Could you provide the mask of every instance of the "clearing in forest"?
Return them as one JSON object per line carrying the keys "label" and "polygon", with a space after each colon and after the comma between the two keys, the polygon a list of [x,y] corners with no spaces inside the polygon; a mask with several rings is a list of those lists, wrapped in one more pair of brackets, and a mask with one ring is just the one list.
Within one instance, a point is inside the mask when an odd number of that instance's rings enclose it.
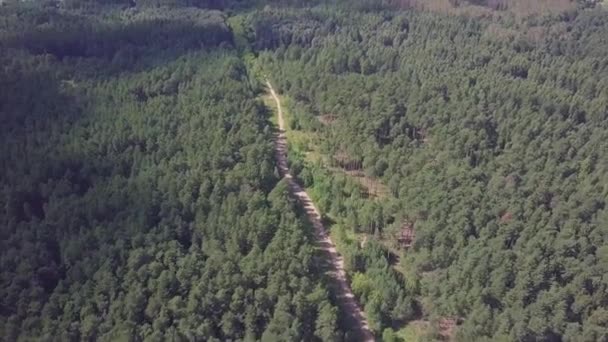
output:
{"label": "clearing in forest", "polygon": [[335,294],[342,311],[348,316],[347,320],[352,329],[358,336],[358,340],[363,341],[374,341],[373,334],[366,319],[365,315],[360,306],[357,302],[348,282],[342,256],[337,251],[335,245],[323,225],[320,213],[305,190],[297,183],[288,167],[287,158],[287,137],[285,131],[285,126],[282,108],[280,100],[269,81],[267,83],[270,93],[276,103],[277,121],[279,129],[275,137],[275,154],[278,164],[280,173],[287,181],[292,194],[304,208],[307,216],[313,227],[319,250],[329,265],[329,272]]}

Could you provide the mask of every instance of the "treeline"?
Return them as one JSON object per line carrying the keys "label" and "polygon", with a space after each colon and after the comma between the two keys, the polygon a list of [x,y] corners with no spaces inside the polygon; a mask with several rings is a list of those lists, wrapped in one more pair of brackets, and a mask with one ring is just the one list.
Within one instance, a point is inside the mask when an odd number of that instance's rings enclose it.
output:
{"label": "treeline", "polygon": [[171,50],[171,54],[178,55],[192,50],[216,48],[221,45],[225,47],[232,45],[232,34],[225,22],[225,15],[218,11],[204,11],[191,8],[168,10],[161,9],[100,11],[99,15],[86,15],[55,9],[42,10],[38,8],[19,7],[6,9],[2,21],[2,46],[7,49],[15,49],[35,55],[49,55],[64,62],[78,62],[85,57],[96,67],[115,66],[125,68],[134,68],[146,63],[146,55],[149,59],[172,58],[166,50]]}
{"label": "treeline", "polygon": [[220,14],[193,9],[181,10],[109,11],[85,14],[60,10],[39,10],[26,4],[1,8],[0,91],[0,264],[0,332],[4,341],[33,340],[81,341],[166,340],[327,340],[339,339],[337,311],[321,278],[308,227],[287,192],[286,183],[278,182],[266,109],[257,98],[260,89],[257,80],[250,78],[242,61],[230,47],[233,40]]}
{"label": "treeline", "polygon": [[[417,289],[411,281],[392,267],[397,257],[389,247],[379,243],[374,238],[380,237],[380,230],[395,218],[392,205],[383,206],[367,197],[360,185],[344,175],[331,174],[317,165],[307,165],[299,176],[304,180],[310,179],[311,193],[322,212],[329,217],[337,220],[333,226],[350,277],[353,291],[363,308],[372,329],[376,331],[377,336],[382,336],[386,329],[398,328],[403,323],[419,317],[419,308],[416,302]],[[362,232],[369,233],[364,241],[354,238],[351,232]],[[386,204],[391,201],[384,198]]]}
{"label": "treeline", "polygon": [[[354,225],[345,228],[380,236],[382,240],[395,235],[405,223],[412,224],[416,237],[412,247],[402,253],[414,279],[405,279],[420,289],[422,309],[427,317],[453,317],[464,322],[457,330],[458,340],[573,340],[596,341],[608,338],[606,324],[608,284],[603,280],[607,271],[608,211],[606,207],[608,163],[608,82],[607,44],[603,38],[608,32],[608,14],[599,8],[514,20],[509,15],[488,17],[455,16],[419,11],[362,12],[325,9],[260,11],[249,18],[253,32],[251,38],[261,50],[259,60],[278,87],[296,102],[297,124],[291,127],[314,130],[322,136],[324,152],[335,160],[348,158],[371,176],[380,177],[397,199],[395,210],[387,210],[395,202],[379,202],[392,217],[383,219],[384,225]],[[361,215],[360,207],[344,206],[336,210],[343,218]],[[336,120],[322,125],[312,122],[329,114]],[[309,186],[318,187],[318,179],[305,174]],[[366,302],[365,291],[356,290],[362,302]],[[367,282],[355,277],[353,285]],[[331,196],[331,206],[340,201]]]}
{"label": "treeline", "polygon": [[[330,171],[327,167],[337,163],[325,165],[322,158],[313,161],[307,156],[310,141],[297,139],[288,140],[288,161],[292,173],[311,196],[323,215],[326,224],[333,232],[334,239],[343,258],[352,289],[364,311],[371,328],[378,337],[394,336],[394,331],[405,323],[420,316],[420,308],[416,300],[418,291],[415,277],[406,276],[394,267],[399,256],[394,253],[399,243],[391,240],[389,235],[382,237],[384,228],[395,222],[395,217],[399,215],[397,202],[391,197],[374,198],[362,184],[343,173]],[[283,105],[290,114],[286,120],[291,130],[307,130],[317,133],[322,126],[318,120],[289,101],[284,101]],[[312,143],[327,143],[311,137]],[[361,240],[357,234],[365,234]]]}

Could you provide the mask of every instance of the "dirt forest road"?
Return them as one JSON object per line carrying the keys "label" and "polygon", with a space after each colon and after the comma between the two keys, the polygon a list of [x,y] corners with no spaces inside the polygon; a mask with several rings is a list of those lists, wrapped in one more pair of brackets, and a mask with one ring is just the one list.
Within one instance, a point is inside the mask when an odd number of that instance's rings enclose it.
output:
{"label": "dirt forest road", "polygon": [[322,223],[321,217],[320,213],[312,201],[310,197],[295,180],[288,167],[287,158],[287,138],[285,132],[285,126],[282,108],[280,100],[270,82],[267,80],[267,85],[277,107],[278,120],[279,130],[275,138],[275,154],[278,162],[280,174],[287,180],[291,193],[301,204],[304,208],[308,218],[313,225],[319,249],[324,255],[330,267],[330,274],[336,292],[335,294],[342,311],[348,315],[347,322],[352,331],[357,335],[357,341],[375,341],[374,337],[366,319],[365,315],[361,308],[357,302],[347,281],[343,258],[338,253],[334,244]]}

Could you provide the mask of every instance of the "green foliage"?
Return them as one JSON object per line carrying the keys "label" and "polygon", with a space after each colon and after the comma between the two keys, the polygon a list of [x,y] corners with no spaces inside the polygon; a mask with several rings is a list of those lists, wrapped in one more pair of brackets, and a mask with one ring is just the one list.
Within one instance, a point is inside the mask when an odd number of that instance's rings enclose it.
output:
{"label": "green foliage", "polygon": [[[606,339],[608,331],[602,323],[608,291],[603,247],[608,242],[607,177],[608,106],[608,75],[607,52],[608,16],[605,11],[580,9],[560,16],[532,17],[515,21],[508,15],[488,17],[456,16],[416,11],[364,12],[320,9],[257,12],[251,19],[258,49],[267,49],[259,57],[281,89],[303,110],[296,122],[301,123],[306,117],[331,114],[337,119],[317,132],[328,156],[344,155],[359,162],[368,175],[381,177],[398,200],[371,203],[350,188],[349,182],[313,168],[312,192],[322,210],[345,221],[348,230],[389,237],[407,220],[415,223],[416,239],[408,254],[421,287],[422,302],[429,303],[427,315],[463,317],[458,338],[465,341],[480,339],[527,340],[577,340],[592,341]],[[391,277],[382,263],[353,246],[343,250],[348,264],[357,271],[352,284],[375,327],[396,313],[381,306],[396,301],[398,290],[370,290],[366,283]],[[412,318],[406,309],[397,315]]]}
{"label": "green foliage", "polygon": [[[475,16],[399,10],[407,1],[338,1],[317,7],[298,1],[86,1],[12,3],[0,7],[0,173],[0,329],[5,340],[157,340],[340,340],[338,312],[320,278],[308,227],[302,220],[284,182],[278,182],[266,109],[256,97],[267,74],[290,99],[290,127],[319,136],[318,146],[328,157],[345,156],[369,176],[382,178],[394,197],[373,201],[352,179],[306,163],[303,146],[290,146],[290,164],[325,213],[337,220],[352,286],[378,336],[386,341],[397,340],[393,329],[419,315],[463,318],[455,338],[462,340],[566,340],[601,341],[607,338],[608,215],[608,155],[607,12],[584,9],[595,2],[582,2],[578,10],[516,19],[511,15]],[[407,277],[392,268],[398,244],[392,240],[406,221],[413,223],[417,238],[406,254]],[[266,8],[232,16],[203,8],[242,10],[253,6]],[[364,233],[370,240],[361,248],[353,233]],[[331,115],[335,121],[321,125],[320,115]],[[502,2],[475,2],[500,9]],[[442,334],[434,326],[430,340]]]}
{"label": "green foliage", "polygon": [[111,10],[90,14],[3,7],[0,31],[0,153],[3,166],[0,171],[0,328],[3,340],[119,341],[212,340],[330,340],[337,335],[337,313],[319,276],[309,231],[288,193],[285,182],[278,182],[266,109],[257,98],[258,87],[249,78],[244,63],[231,48],[231,35],[220,13],[197,10]]}
{"label": "green foliage", "polygon": [[385,342],[396,342],[400,341],[393,329],[389,328],[386,328],[383,332],[382,337],[382,341]]}

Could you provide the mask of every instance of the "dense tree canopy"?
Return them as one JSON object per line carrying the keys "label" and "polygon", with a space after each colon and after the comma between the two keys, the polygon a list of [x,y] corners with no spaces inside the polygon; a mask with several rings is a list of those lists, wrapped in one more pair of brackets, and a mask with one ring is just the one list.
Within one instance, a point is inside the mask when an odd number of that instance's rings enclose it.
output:
{"label": "dense tree canopy", "polygon": [[338,316],[317,268],[308,229],[275,171],[267,111],[257,98],[258,82],[250,78],[243,63],[231,48],[232,36],[220,12],[196,10],[121,10],[87,14],[22,6],[2,8],[0,63],[0,147],[1,151],[0,202],[0,330],[3,340],[119,341],[126,340],[331,340],[337,336]]}
{"label": "dense tree canopy", "polygon": [[[379,339],[397,341],[396,330],[415,319],[437,321],[449,317],[458,321],[457,340],[560,341],[602,341],[608,339],[608,74],[608,14],[592,1],[501,0],[489,1],[318,1],[158,0],[124,1],[70,0],[61,2],[9,3],[0,7],[0,331],[3,340],[89,340],[332,341],[347,336],[312,241],[311,230],[278,174],[273,157],[269,114],[259,97],[263,90],[259,76],[265,73],[289,100],[290,129],[315,137],[319,162],[311,162],[302,146],[291,146],[290,164],[332,226],[349,271],[351,286]],[[387,193],[375,198],[352,176],[353,171],[386,185]],[[404,228],[416,233],[410,247],[397,241]]]}
{"label": "dense tree canopy", "polygon": [[[414,11],[389,11],[277,10],[257,13],[250,18],[260,52],[260,62],[279,86],[294,102],[295,128],[320,135],[322,150],[334,160],[348,158],[371,176],[382,178],[395,199],[374,202],[383,209],[368,209],[356,201],[341,177],[311,177],[308,170],[303,176],[311,186],[330,196],[325,209],[343,218],[347,229],[387,237],[394,236],[405,222],[413,222],[416,235],[414,246],[403,255],[412,271],[406,283],[416,283],[427,315],[463,318],[458,337],[465,342],[485,337],[513,340],[603,340],[608,338],[607,319],[606,245],[608,237],[608,177],[608,66],[607,53],[608,15],[601,9],[581,9],[553,15],[520,18],[507,12],[490,17]],[[370,283],[368,276],[354,271],[353,287],[368,308]],[[320,124],[317,120],[331,114],[331,124]],[[318,166],[312,166],[313,174],[321,172]],[[371,219],[379,224],[362,223]]]}

